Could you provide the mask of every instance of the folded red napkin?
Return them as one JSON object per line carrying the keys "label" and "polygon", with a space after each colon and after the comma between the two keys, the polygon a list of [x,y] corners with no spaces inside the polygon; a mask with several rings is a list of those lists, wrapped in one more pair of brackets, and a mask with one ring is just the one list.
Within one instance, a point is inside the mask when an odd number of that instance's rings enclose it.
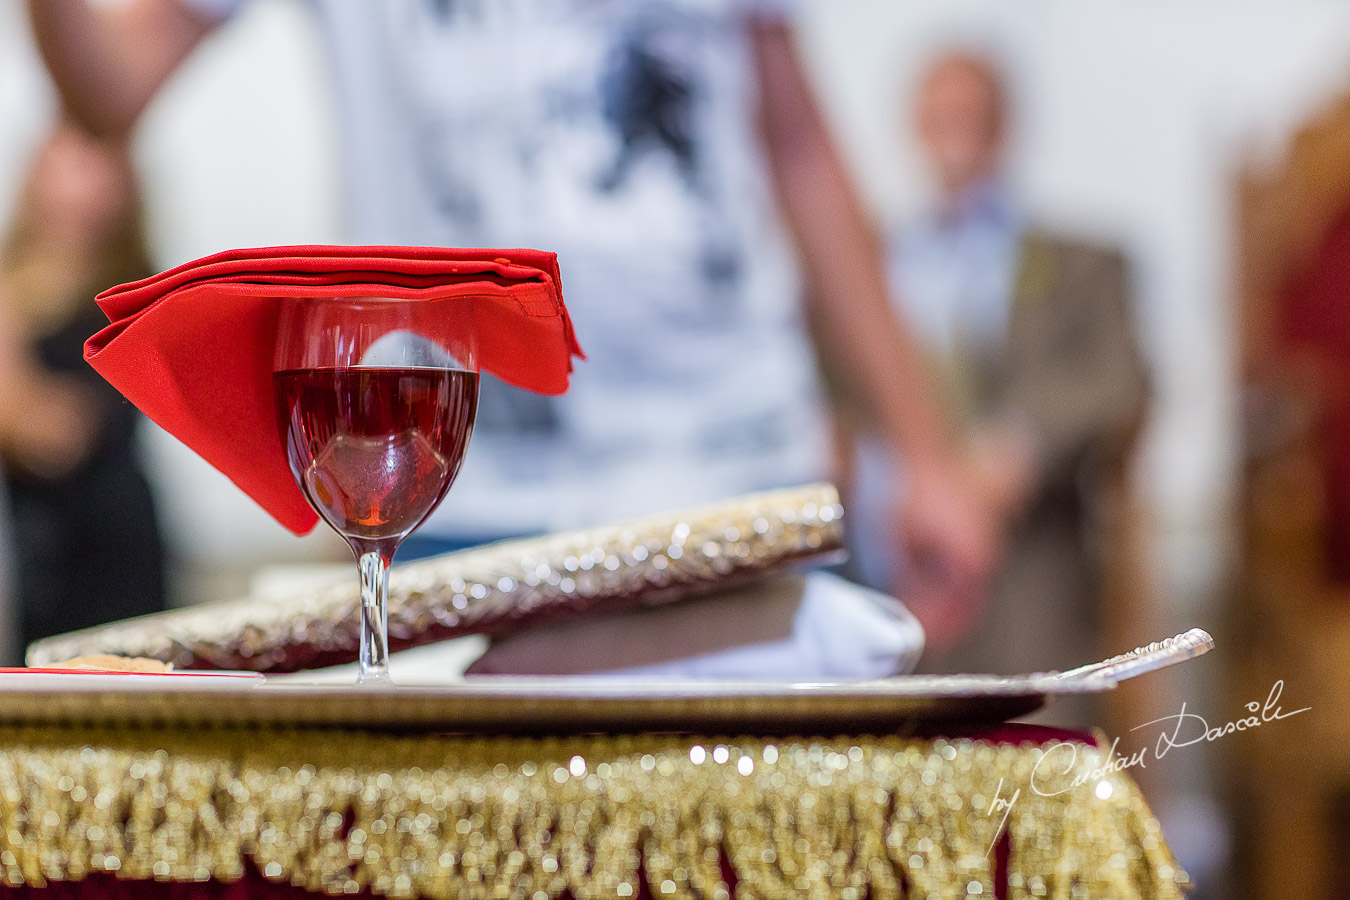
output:
{"label": "folded red napkin", "polygon": [[85,343],[85,359],[144,413],[215,466],[291,531],[305,534],[318,520],[294,481],[286,461],[275,413],[272,376],[280,297],[380,296],[473,303],[480,368],[520,387],[549,395],[566,391],[573,357],[583,357],[562,299],[556,255],[542,251],[395,247],[296,246],[225,251],[101,293],[96,301],[112,323]]}

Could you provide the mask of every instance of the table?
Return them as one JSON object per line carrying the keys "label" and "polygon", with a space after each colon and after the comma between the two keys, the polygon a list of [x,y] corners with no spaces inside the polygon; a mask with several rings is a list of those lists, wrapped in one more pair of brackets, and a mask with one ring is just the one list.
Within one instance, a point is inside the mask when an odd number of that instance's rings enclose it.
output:
{"label": "table", "polygon": [[0,727],[0,883],[0,898],[120,897],[228,900],[247,897],[296,898],[322,894],[439,898],[650,897],[654,898],[917,897],[1179,898],[1186,882],[1134,783],[1093,736],[1020,725],[939,735],[775,738],[660,735],[529,738],[381,735],[330,730]]}

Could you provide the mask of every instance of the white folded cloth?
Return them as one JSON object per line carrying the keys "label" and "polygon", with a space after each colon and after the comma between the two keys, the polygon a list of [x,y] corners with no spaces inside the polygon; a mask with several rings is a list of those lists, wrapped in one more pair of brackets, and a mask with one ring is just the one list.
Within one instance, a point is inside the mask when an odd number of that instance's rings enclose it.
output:
{"label": "white folded cloth", "polygon": [[483,655],[469,666],[467,675],[578,675],[641,679],[763,679],[800,681],[879,678],[908,673],[916,665],[925,643],[921,625],[897,600],[827,573],[818,572],[805,575],[780,575],[703,598],[546,623],[494,640]]}

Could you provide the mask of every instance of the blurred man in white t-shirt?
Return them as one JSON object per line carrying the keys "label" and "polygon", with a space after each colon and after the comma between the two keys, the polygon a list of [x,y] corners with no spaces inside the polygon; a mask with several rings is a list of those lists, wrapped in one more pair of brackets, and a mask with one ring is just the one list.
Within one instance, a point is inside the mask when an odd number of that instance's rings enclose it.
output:
{"label": "blurred man in white t-shirt", "polygon": [[[907,497],[889,520],[916,574],[957,605],[982,591],[1001,542],[994,519],[966,484],[906,333],[889,308],[878,247],[810,92],[793,46],[786,0],[313,0],[329,50],[341,127],[351,239],[363,243],[538,247],[559,252],[568,304],[588,356],[566,397],[544,398],[486,384],[470,461],[442,510],[423,532],[469,540],[574,526],[828,475],[814,369],[804,321],[810,319],[827,356],[849,362],[844,376],[906,461]],[[123,135],[190,50],[240,6],[239,0],[136,0],[114,5],[68,0],[30,0],[34,31],[69,115],[94,133]]]}

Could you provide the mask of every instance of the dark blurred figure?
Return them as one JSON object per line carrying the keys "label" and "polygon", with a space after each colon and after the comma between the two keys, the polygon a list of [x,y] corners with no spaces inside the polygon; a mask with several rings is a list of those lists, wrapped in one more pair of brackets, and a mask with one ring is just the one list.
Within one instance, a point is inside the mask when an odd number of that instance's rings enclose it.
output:
{"label": "dark blurred figure", "polygon": [[967,476],[1008,534],[1007,551],[990,593],[959,604],[929,597],[909,580],[906,565],[875,539],[886,532],[883,516],[906,487],[887,451],[864,432],[856,444],[852,518],[858,566],[867,580],[902,597],[929,629],[928,670],[1012,672],[1080,664],[1095,657],[1100,581],[1091,527],[1100,478],[1127,447],[1145,400],[1145,378],[1132,327],[1127,264],[1120,251],[1053,234],[1028,221],[1000,173],[1010,114],[1004,79],[992,61],[976,53],[951,50],[934,59],[921,80],[912,119],[937,186],[936,204],[920,220],[891,234],[888,249],[893,296],[924,347],[935,383],[964,441]]}
{"label": "dark blurred figure", "polygon": [[134,434],[140,414],[82,360],[83,341],[107,322],[92,300],[103,288],[150,274],[132,168],[122,148],[92,140],[73,128],[61,127],[38,150],[0,256],[0,304],[3,308],[7,364],[0,415],[0,442],[10,503],[17,575],[15,587],[24,644],[44,636],[164,608],[163,553],[150,492],[134,452]]}

